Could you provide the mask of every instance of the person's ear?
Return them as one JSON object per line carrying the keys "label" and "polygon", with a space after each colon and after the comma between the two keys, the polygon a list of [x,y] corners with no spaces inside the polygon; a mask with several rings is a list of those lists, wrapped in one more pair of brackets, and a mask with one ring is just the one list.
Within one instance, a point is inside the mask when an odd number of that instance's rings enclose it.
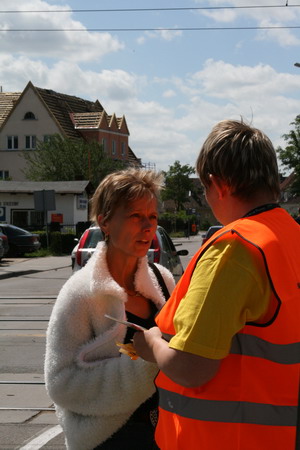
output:
{"label": "person's ear", "polygon": [[224,197],[229,191],[227,184],[219,177],[215,175],[211,174],[210,173],[209,177],[212,184],[218,195],[219,200],[220,199],[224,198]]}
{"label": "person's ear", "polygon": [[97,216],[97,221],[99,226],[104,233],[105,234],[109,233],[108,232],[108,223],[106,219],[105,221],[103,214],[102,216],[101,214]]}

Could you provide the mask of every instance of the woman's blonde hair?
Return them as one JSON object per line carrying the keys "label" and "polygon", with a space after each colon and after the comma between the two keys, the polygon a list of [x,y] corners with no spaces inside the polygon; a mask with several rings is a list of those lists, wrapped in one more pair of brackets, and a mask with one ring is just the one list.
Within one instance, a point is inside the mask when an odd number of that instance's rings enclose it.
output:
{"label": "woman's blonde hair", "polygon": [[96,223],[99,215],[103,215],[103,220],[109,219],[113,214],[120,203],[126,203],[147,196],[155,198],[158,200],[160,192],[163,186],[164,178],[162,173],[140,168],[130,168],[128,169],[114,172],[106,176],[101,182],[95,192],[90,202],[91,207],[90,212],[90,220]]}
{"label": "woman's blonde hair", "polygon": [[207,188],[210,184],[210,174],[217,176],[225,182],[231,189],[232,194],[244,200],[258,193],[267,190],[273,197],[275,201],[280,197],[279,178],[276,153],[270,140],[263,132],[244,123],[243,121],[225,120],[220,122],[214,127],[204,143],[201,150],[196,163],[197,172],[202,183]]}

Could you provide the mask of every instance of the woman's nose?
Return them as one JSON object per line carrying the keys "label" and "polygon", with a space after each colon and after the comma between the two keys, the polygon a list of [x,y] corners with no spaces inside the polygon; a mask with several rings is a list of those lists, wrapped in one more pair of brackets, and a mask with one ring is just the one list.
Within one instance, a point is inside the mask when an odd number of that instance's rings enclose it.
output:
{"label": "woman's nose", "polygon": [[143,220],[142,225],[143,229],[151,229],[153,225],[151,221],[148,217],[144,217]]}

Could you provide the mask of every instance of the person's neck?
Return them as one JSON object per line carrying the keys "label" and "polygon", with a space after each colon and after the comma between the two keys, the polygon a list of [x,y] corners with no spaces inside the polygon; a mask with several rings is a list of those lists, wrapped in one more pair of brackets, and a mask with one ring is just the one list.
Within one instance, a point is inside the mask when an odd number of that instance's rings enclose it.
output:
{"label": "person's neck", "polygon": [[113,279],[122,287],[126,290],[130,291],[134,291],[134,281],[135,273],[137,269],[138,262],[138,258],[128,256],[123,253],[111,248],[108,245],[107,254],[107,263],[109,271]]}
{"label": "person's neck", "polygon": [[230,223],[243,217],[251,211],[262,206],[263,205],[273,203],[277,203],[275,199],[269,195],[262,194],[245,201],[233,196],[231,196],[228,203],[228,207],[226,217],[226,223],[223,223],[224,226]]}

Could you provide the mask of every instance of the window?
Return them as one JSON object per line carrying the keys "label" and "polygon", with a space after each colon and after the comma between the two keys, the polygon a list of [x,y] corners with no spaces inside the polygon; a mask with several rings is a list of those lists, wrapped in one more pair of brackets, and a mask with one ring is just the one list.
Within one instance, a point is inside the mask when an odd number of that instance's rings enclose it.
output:
{"label": "window", "polygon": [[121,153],[122,157],[125,157],[126,155],[126,146],[125,142],[122,142],[121,145]]}
{"label": "window", "polygon": [[106,151],[107,150],[106,139],[107,138],[102,138],[102,143],[103,151]]}
{"label": "window", "polygon": [[44,214],[42,211],[26,210],[15,210],[11,209],[12,222],[13,224],[18,227],[25,228],[32,226],[37,227],[42,227],[44,224]]}
{"label": "window", "polygon": [[116,142],[114,139],[112,142],[112,155],[115,155],[116,153]]}
{"label": "window", "polygon": [[30,112],[26,112],[24,116],[24,120],[35,120],[36,118],[33,112],[29,111]]}
{"label": "window", "polygon": [[34,135],[30,136],[25,136],[25,148],[28,149],[35,149],[36,147],[36,136]]}
{"label": "window", "polygon": [[12,149],[18,149],[18,136],[7,136],[7,147],[9,150]]}
{"label": "window", "polygon": [[9,171],[7,170],[0,170],[0,180],[7,180],[9,177]]}

